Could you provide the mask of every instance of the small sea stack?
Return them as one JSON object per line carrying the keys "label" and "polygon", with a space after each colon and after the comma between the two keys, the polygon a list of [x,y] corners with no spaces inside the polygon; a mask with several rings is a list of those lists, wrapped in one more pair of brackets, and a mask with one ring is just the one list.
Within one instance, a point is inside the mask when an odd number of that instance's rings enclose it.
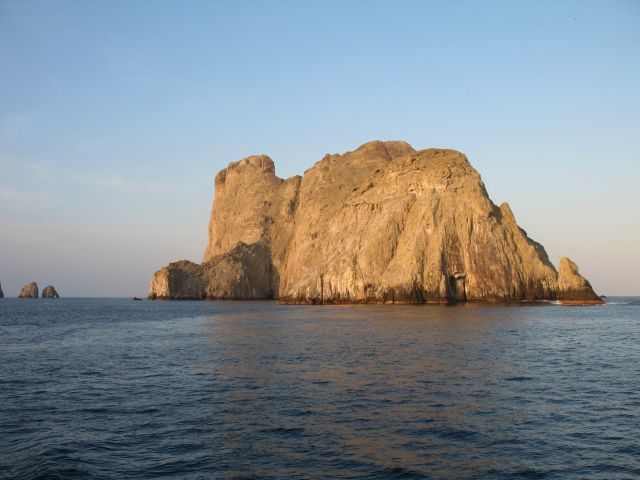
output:
{"label": "small sea stack", "polygon": [[59,294],[53,286],[49,285],[49,286],[45,287],[42,292],[42,298],[60,298]]}
{"label": "small sea stack", "polygon": [[1,283],[0,284],[0,299],[5,297],[4,296],[2,289],[1,284]]}
{"label": "small sea stack", "polygon": [[18,296],[18,298],[38,298],[39,296],[38,292],[39,292],[37,283],[35,282],[30,282],[22,288],[21,292]]}

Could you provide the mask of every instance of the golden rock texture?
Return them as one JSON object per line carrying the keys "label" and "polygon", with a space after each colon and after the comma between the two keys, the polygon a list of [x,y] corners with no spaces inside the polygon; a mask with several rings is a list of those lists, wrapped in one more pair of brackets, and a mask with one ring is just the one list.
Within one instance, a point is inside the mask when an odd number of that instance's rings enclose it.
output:
{"label": "golden rock texture", "polygon": [[464,301],[513,301],[558,300],[572,302],[597,303],[601,301],[573,263],[563,258],[559,276],[542,246],[530,239],[517,223],[508,205],[495,206],[488,196],[479,174],[462,154],[454,150],[434,149],[415,151],[408,143],[373,141],[342,155],[327,155],[302,175],[283,180],[276,176],[273,161],[267,156],[253,156],[231,164],[217,175],[208,242],[202,265],[184,261],[174,263],[153,274],[149,298],[230,298],[241,299],[276,298],[283,303],[448,303]]}
{"label": "golden rock texture", "polygon": [[38,286],[36,282],[30,282],[22,288],[20,293],[17,298],[38,298],[39,296]]}

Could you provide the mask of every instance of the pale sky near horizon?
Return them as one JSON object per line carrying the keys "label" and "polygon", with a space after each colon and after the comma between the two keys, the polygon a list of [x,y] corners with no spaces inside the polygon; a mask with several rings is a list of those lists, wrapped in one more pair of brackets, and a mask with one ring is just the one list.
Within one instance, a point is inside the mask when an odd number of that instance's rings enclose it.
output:
{"label": "pale sky near horizon", "polygon": [[0,281],[6,296],[15,296],[27,281],[55,285],[62,296],[145,296],[152,271],[181,258],[200,261],[205,247],[215,174],[230,162],[258,152],[270,155],[281,177],[302,173],[326,153],[341,153],[373,139],[403,139],[417,148],[442,147],[462,150],[481,174],[494,203],[509,202],[521,227],[544,246],[555,265],[561,256],[570,256],[601,295],[640,295],[640,163],[640,1],[584,1],[476,2],[380,1],[254,2],[232,1],[43,1],[21,2],[0,0]]}

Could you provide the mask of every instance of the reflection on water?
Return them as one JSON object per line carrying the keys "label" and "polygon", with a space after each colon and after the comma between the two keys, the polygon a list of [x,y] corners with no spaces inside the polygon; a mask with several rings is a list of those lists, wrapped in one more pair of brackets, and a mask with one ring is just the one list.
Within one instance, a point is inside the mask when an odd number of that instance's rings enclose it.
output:
{"label": "reflection on water", "polygon": [[13,479],[46,476],[106,478],[310,478],[585,478],[629,478],[640,474],[640,305],[621,304],[583,308],[551,306],[279,306],[270,302],[130,302],[122,300],[69,300],[47,303],[10,301],[0,304],[0,362],[8,367],[0,389],[0,470]]}

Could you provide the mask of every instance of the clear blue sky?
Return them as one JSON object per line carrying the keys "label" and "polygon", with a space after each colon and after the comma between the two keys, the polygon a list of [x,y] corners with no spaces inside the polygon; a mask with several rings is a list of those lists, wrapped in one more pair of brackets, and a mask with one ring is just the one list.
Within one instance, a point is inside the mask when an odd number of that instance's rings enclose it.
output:
{"label": "clear blue sky", "polygon": [[145,296],[151,273],[170,261],[187,258],[199,261],[205,248],[214,174],[230,162],[255,153],[266,153],[275,160],[279,176],[299,174],[327,153],[344,152],[372,139],[405,139],[416,148],[447,147],[463,150],[482,175],[492,200],[509,202],[521,226],[545,247],[555,263],[563,254],[572,257],[601,294],[640,294],[640,1],[425,2],[323,1],[312,2],[46,1],[17,2],[0,0],[0,280],[6,295],[14,296],[29,280],[55,285],[63,296]]}

